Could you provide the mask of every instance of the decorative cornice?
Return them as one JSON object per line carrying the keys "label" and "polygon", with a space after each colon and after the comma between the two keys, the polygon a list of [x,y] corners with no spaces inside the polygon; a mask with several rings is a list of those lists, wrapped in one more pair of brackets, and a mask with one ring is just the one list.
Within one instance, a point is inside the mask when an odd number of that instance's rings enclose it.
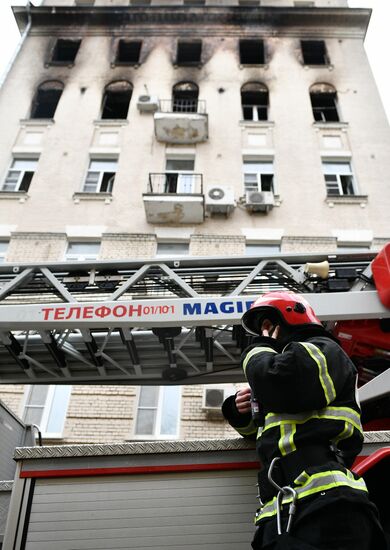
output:
{"label": "decorative cornice", "polygon": [[[45,34],[44,27],[51,33],[64,27],[77,34],[87,34],[96,27],[100,27],[99,34],[104,34],[104,28],[110,35],[116,27],[122,34],[126,34],[126,26],[132,27],[136,25],[143,28],[155,27],[152,33],[162,35],[175,33],[178,25],[198,26],[197,34],[202,34],[201,27],[222,26],[221,31],[227,32],[226,26],[238,27],[241,33],[243,27],[255,28],[261,27],[264,32],[271,35],[275,32],[296,31],[309,27],[319,32],[328,28],[333,34],[342,31],[345,35],[347,28],[352,35],[364,38],[370,18],[371,10],[367,9],[337,8],[316,8],[315,10],[307,8],[227,6],[190,7],[185,6],[158,6],[79,7],[55,7],[43,6],[30,9],[32,25],[32,33]],[[12,8],[20,30],[24,31],[28,18],[26,7],[19,6]],[[41,27],[38,32],[36,27]]]}

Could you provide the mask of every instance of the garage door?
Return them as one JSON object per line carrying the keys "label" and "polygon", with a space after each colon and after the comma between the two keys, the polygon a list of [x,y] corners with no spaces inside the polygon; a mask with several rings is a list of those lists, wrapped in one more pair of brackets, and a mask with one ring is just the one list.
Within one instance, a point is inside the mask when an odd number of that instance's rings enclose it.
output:
{"label": "garage door", "polygon": [[73,550],[96,549],[112,550],[125,549],[214,550],[249,550],[253,529],[253,516],[256,506],[255,471],[237,471],[159,474],[53,479],[36,479],[25,550]]}

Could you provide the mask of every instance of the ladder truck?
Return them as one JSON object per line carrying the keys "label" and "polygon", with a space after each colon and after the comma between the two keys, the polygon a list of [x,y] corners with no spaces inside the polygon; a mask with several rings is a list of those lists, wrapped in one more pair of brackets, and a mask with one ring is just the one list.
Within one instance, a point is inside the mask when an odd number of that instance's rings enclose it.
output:
{"label": "ladder truck", "polygon": [[[377,503],[385,529],[389,531],[389,508],[385,497],[390,450],[390,242],[379,253],[369,252],[255,257],[218,257],[64,263],[0,266],[0,384],[113,384],[148,385],[236,383],[245,381],[239,365],[240,354],[251,341],[239,324],[243,313],[261,293],[283,289],[305,294],[320,320],[336,337],[357,366],[365,437],[364,449],[353,469],[365,477],[373,500]],[[200,514],[192,509],[198,500],[207,512],[202,518],[201,548],[248,549],[250,537],[250,519],[242,514],[247,502],[253,512],[253,475],[258,466],[252,443],[236,439],[67,446],[17,447],[14,456],[17,466],[2,550],[26,550],[104,548],[140,548],[157,542],[144,516],[151,513],[166,536],[164,545],[174,550],[184,546],[195,549],[195,531],[178,531],[178,525]],[[213,531],[217,524],[215,509],[228,518],[223,536]],[[239,506],[229,508],[223,498],[232,490],[237,492]],[[121,509],[125,496],[129,507],[126,513]],[[103,505],[102,489],[109,502]],[[171,482],[178,489],[171,495]],[[102,530],[93,543],[95,530]],[[147,488],[156,492],[147,497]],[[159,504],[155,494],[163,495]]]}

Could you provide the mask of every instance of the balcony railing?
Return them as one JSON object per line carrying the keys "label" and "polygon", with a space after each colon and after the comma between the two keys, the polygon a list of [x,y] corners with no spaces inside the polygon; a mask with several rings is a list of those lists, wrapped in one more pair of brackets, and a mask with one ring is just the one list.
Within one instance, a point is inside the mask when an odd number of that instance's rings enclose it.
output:
{"label": "balcony railing", "polygon": [[154,194],[203,194],[203,178],[202,174],[192,173],[166,172],[164,173],[149,173],[149,179],[147,193]]}
{"label": "balcony railing", "polygon": [[165,99],[159,101],[159,108],[160,112],[167,113],[189,113],[206,114],[206,100],[190,99]]}

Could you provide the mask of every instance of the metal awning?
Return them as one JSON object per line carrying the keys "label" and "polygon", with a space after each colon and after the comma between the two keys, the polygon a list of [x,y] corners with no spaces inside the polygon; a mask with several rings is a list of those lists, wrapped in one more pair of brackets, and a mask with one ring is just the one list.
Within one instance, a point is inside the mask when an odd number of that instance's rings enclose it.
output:
{"label": "metal awning", "polygon": [[[221,383],[243,381],[239,360],[242,350],[249,344],[249,337],[240,328],[240,318],[257,296],[266,291],[284,289],[304,293],[322,321],[390,317],[390,312],[380,302],[370,277],[370,265],[375,253],[356,253],[330,256],[275,255],[259,259],[255,257],[213,258],[176,258],[163,263],[158,260],[118,262],[107,261],[0,266],[0,383],[117,384]],[[329,279],[303,273],[306,262],[318,262],[328,259],[330,266]]]}

